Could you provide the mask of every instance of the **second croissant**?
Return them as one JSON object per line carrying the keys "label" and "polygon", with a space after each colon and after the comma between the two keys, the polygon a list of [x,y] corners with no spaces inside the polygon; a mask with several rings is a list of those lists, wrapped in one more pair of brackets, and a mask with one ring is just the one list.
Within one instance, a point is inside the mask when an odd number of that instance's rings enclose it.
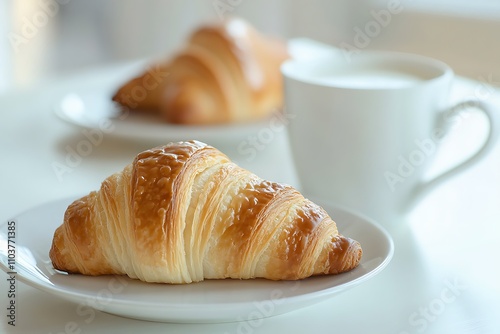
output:
{"label": "second croissant", "polygon": [[[125,107],[140,112],[148,111],[159,114],[166,122],[184,124],[212,124],[248,122],[263,118],[281,109],[283,103],[280,65],[289,56],[285,43],[262,35],[246,22],[238,18],[231,18],[222,23],[210,24],[198,28],[190,37],[185,45],[172,57],[158,65],[158,71],[164,74],[159,82],[152,84],[148,83],[148,71],[130,80],[120,87],[112,99]],[[138,91],[146,92],[136,97]]]}

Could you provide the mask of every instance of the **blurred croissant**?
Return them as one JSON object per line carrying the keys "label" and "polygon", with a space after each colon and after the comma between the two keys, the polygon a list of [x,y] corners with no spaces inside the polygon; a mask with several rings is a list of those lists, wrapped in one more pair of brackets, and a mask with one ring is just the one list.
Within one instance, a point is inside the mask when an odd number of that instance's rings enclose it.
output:
{"label": "blurred croissant", "polygon": [[113,100],[130,109],[147,110],[160,113],[168,122],[187,124],[207,124],[250,121],[262,118],[281,108],[283,103],[280,65],[288,57],[286,47],[283,42],[264,37],[243,20],[232,18],[221,24],[205,26],[194,32],[182,50],[167,62],[158,65],[156,69],[160,74],[152,78],[152,74],[148,71],[126,83],[113,95]]}
{"label": "blurred croissant", "polygon": [[140,153],[130,165],[105,180],[100,189],[74,202],[67,208],[63,223],[55,232],[50,254],[54,269],[88,275],[123,274],[148,282],[187,283],[211,279],[233,278],[238,279],[263,278],[274,280],[298,280],[314,275],[335,274],[351,270],[359,264],[362,253],[359,243],[338,233],[335,223],[322,208],[307,200],[295,188],[263,180],[234,164],[221,152],[200,142],[193,141],[169,144]]}

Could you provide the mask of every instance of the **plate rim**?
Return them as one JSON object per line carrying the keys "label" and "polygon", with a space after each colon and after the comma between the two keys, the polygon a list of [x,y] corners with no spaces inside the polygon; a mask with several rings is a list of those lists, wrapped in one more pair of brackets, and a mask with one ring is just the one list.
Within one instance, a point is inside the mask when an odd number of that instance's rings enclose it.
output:
{"label": "plate rim", "polygon": [[[101,129],[99,122],[95,120],[87,122],[79,120],[71,115],[62,105],[64,100],[72,95],[81,99],[84,103],[89,101],[89,96],[98,99],[102,103],[106,103],[112,105],[117,103],[112,101],[106,89],[97,89],[94,87],[79,87],[66,92],[59,94],[52,104],[52,112],[58,118],[68,124],[82,129],[95,130],[99,130],[103,132],[107,135],[128,139],[132,139],[149,141],[154,140],[162,140],[176,138],[184,138],[188,135],[193,134],[207,138],[221,138],[221,132],[225,136],[229,135],[238,136],[242,133],[254,133],[266,127],[270,127],[271,122],[275,127],[274,121],[281,126],[285,126],[287,117],[285,109],[272,112],[268,115],[260,119],[251,120],[246,122],[213,124],[206,125],[200,124],[191,125],[170,123],[162,121],[161,117],[153,118],[154,117],[151,113],[145,112],[141,115],[141,111],[128,110],[124,119],[119,116],[114,118],[112,110],[100,112],[99,121],[103,120],[108,122],[115,128],[110,131]],[[131,115],[135,119],[127,120],[127,115]],[[89,108],[84,108],[84,111]]]}

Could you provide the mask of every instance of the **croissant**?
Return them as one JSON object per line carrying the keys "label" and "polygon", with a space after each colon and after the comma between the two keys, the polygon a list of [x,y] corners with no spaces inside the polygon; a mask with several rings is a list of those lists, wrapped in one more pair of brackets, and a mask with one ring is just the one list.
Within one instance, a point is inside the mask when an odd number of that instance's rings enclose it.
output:
{"label": "croissant", "polygon": [[283,103],[280,65],[288,56],[286,46],[283,42],[263,36],[242,19],[232,18],[222,23],[204,26],[194,32],[184,47],[172,58],[158,65],[155,71],[160,71],[160,75],[153,76],[149,70],[124,84],[111,99],[132,110],[148,110],[159,113],[167,122],[186,124],[207,124],[250,121],[262,118],[281,108]]}
{"label": "croissant", "polygon": [[170,144],[142,152],[122,171],[108,177],[102,184],[100,190],[75,201],[66,210],[63,224],[56,229],[50,253],[54,268],[71,273],[90,275],[121,274],[148,282],[188,283],[211,279],[233,278],[238,279],[263,278],[274,280],[298,280],[314,275],[335,274],[351,270],[359,264],[363,252],[359,243],[338,233],[336,224],[322,208],[306,199],[293,187],[264,180],[231,162],[222,152],[201,142],[191,141]]}

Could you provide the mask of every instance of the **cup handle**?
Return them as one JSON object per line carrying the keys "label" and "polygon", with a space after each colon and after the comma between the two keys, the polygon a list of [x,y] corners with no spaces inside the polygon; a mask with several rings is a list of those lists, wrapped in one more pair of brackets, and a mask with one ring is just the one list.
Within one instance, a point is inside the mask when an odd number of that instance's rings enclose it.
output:
{"label": "cup handle", "polygon": [[[410,208],[431,190],[444,181],[462,172],[485,157],[494,146],[500,134],[500,115],[493,110],[498,108],[498,107],[480,100],[468,100],[459,103],[452,107],[448,112],[452,112],[467,108],[476,108],[481,111],[487,116],[489,123],[489,133],[483,145],[469,158],[463,162],[453,167],[439,175],[428,181],[421,181],[414,189],[408,202]],[[470,112],[465,110],[463,112]]]}

